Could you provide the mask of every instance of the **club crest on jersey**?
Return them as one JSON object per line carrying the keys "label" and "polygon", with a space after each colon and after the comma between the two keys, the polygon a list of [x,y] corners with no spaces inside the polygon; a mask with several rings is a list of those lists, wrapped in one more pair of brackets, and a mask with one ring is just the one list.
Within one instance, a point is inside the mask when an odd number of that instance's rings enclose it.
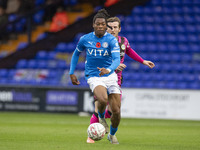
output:
{"label": "club crest on jersey", "polygon": [[126,47],[123,43],[121,46],[122,51],[123,49],[124,51]]}
{"label": "club crest on jersey", "polygon": [[97,42],[96,45],[97,48],[100,48],[101,47],[101,43],[99,42]]}
{"label": "club crest on jersey", "polygon": [[108,47],[108,43],[106,42],[104,42],[103,45],[104,48],[107,48]]}

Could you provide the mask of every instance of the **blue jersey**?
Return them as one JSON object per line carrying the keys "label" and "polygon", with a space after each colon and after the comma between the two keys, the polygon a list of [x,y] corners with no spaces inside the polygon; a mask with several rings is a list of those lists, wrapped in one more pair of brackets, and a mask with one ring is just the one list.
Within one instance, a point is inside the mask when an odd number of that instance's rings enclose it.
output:
{"label": "blue jersey", "polygon": [[97,68],[97,67],[101,68],[105,68],[110,70],[110,73],[102,76],[103,77],[107,76],[114,72],[115,69],[119,66],[120,62],[120,50],[117,39],[112,35],[106,32],[103,37],[99,38],[96,36],[94,32],[85,35],[81,37],[73,54],[70,67],[70,74],[73,74],[77,63],[78,63],[79,54],[85,50],[86,50],[86,54],[85,71],[85,76],[87,80],[90,77],[99,77],[100,72]]}

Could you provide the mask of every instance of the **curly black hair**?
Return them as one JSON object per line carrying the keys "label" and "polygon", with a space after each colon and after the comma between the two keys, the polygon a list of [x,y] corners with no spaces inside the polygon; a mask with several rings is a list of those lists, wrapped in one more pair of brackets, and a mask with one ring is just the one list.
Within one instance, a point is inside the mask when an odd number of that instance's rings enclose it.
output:
{"label": "curly black hair", "polygon": [[96,15],[95,15],[93,19],[93,24],[95,22],[97,18],[104,18],[106,21],[107,24],[107,20],[110,16],[106,10],[104,9],[102,9],[98,11]]}

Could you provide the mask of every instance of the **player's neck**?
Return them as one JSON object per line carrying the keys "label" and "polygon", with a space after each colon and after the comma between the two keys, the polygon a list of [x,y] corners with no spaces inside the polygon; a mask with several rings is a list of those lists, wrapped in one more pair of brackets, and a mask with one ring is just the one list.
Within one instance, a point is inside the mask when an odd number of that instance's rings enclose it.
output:
{"label": "player's neck", "polygon": [[94,34],[99,38],[100,38],[104,36],[105,35],[98,35]]}
{"label": "player's neck", "polygon": [[116,37],[117,40],[119,40],[118,34]]}

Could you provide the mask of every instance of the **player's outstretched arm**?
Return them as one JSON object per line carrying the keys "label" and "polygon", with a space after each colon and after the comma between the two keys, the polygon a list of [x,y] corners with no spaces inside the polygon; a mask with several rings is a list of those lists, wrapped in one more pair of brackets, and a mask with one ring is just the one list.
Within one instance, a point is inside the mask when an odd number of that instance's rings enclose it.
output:
{"label": "player's outstretched arm", "polygon": [[80,83],[77,79],[77,77],[73,74],[70,75],[70,76],[72,84],[75,85],[79,85]]}
{"label": "player's outstretched arm", "polygon": [[154,66],[155,68],[155,64],[154,63],[150,61],[144,60],[143,63],[145,65],[152,69]]}

